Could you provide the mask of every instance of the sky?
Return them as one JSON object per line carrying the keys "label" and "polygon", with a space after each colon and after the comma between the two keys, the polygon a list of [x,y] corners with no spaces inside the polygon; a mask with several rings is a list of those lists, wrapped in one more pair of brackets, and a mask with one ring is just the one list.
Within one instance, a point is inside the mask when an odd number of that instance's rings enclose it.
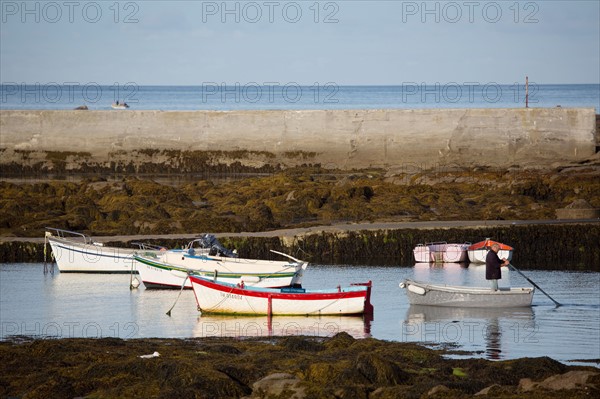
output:
{"label": "sky", "polygon": [[344,1],[154,1],[1,1],[0,54],[0,82],[5,83],[77,83],[157,85],[202,85],[210,82],[231,84],[276,83],[359,85],[400,85],[410,82],[431,84],[455,82],[462,84],[470,82],[510,84],[524,81],[525,76],[537,83],[600,83],[600,1]]}

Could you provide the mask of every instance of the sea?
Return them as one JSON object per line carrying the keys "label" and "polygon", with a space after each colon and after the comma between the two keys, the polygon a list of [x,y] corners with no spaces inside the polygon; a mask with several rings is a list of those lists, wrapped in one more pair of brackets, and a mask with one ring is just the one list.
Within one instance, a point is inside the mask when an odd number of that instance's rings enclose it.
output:
{"label": "sea", "polygon": [[[243,317],[203,315],[198,311],[193,291],[145,289],[143,285],[130,290],[130,282],[137,277],[126,274],[62,274],[54,268],[45,272],[43,263],[0,263],[0,340],[11,340],[23,336],[54,338],[84,337],[88,338],[117,337],[128,339],[155,337],[176,338],[207,337],[232,337],[237,339],[297,335],[328,337],[344,331],[356,338],[372,337],[396,342],[416,342],[434,348],[450,349],[450,357],[461,358],[472,357],[496,360],[548,356],[566,364],[600,366],[600,273],[553,270],[529,270],[526,265],[518,265],[520,271],[562,306],[557,307],[553,301],[539,290],[535,292],[532,307],[511,309],[467,308],[451,308],[409,305],[405,291],[399,285],[405,278],[455,285],[486,286],[485,266],[452,263],[438,264],[421,263],[401,266],[370,266],[310,265],[304,275],[303,287],[316,289],[361,282],[372,281],[373,318],[353,317]],[[499,286],[532,286],[527,280],[514,271],[505,270]]]}
{"label": "sea", "polygon": [[0,87],[0,110],[20,110],[33,109],[52,110],[73,109],[84,105],[93,110],[110,110],[113,102],[127,103],[130,110],[260,110],[391,109],[474,108],[563,107],[591,107],[600,110],[600,84],[537,84],[531,81],[526,89],[523,83],[501,84],[493,82],[443,82],[433,83],[407,82],[400,85],[380,86],[340,86],[331,82],[303,85],[293,82],[284,83],[258,82],[228,84],[215,82],[194,86],[140,86],[134,83],[116,83],[112,85],[101,85],[94,82],[82,83],[32,83],[4,82]]}

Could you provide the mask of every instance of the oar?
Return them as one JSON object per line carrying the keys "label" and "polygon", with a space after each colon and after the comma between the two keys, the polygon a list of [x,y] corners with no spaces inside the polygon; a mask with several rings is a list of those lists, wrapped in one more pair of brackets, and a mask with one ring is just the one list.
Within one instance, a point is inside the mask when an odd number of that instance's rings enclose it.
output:
{"label": "oar", "polygon": [[562,306],[561,305],[561,304],[555,300],[540,287],[525,275],[513,265],[509,263],[508,266],[519,273],[522,276],[530,283],[536,288],[544,294],[555,303],[556,307]]}
{"label": "oar", "polygon": [[166,314],[169,316],[171,316],[171,312],[172,310],[175,306],[185,286],[185,284],[189,276],[189,273],[185,278],[183,282],[179,293],[173,305],[168,311]]}
{"label": "oar", "polygon": [[272,252],[281,255],[290,259],[298,263],[303,263],[303,261],[295,258],[285,253],[273,250],[269,250]]}

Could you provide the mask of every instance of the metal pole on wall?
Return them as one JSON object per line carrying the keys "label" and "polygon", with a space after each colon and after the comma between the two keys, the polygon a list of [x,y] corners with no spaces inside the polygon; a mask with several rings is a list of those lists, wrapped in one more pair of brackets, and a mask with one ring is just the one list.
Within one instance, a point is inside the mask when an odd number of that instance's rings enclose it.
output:
{"label": "metal pole on wall", "polygon": [[528,108],[528,76],[526,76],[525,91],[525,100],[526,108]]}

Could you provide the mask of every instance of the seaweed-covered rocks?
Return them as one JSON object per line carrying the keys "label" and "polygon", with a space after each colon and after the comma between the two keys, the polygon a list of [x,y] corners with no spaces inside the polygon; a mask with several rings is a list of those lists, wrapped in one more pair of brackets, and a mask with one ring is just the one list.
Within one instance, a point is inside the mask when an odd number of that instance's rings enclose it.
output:
{"label": "seaweed-covered rocks", "polygon": [[[343,333],[329,338],[303,337],[271,337],[267,339],[204,338],[200,339],[146,339],[124,340],[112,338],[86,339],[34,340],[23,338],[0,342],[0,397],[46,398],[53,397],[135,398],[142,397],[179,398],[373,398],[454,398],[479,397],[520,398],[524,395],[533,398],[573,398],[596,397],[600,394],[600,371],[593,367],[567,366],[548,358],[521,359],[495,362],[478,359],[449,359],[443,356],[445,352],[426,348],[415,344],[366,339],[356,340]],[[157,351],[161,356],[139,357]]]}

